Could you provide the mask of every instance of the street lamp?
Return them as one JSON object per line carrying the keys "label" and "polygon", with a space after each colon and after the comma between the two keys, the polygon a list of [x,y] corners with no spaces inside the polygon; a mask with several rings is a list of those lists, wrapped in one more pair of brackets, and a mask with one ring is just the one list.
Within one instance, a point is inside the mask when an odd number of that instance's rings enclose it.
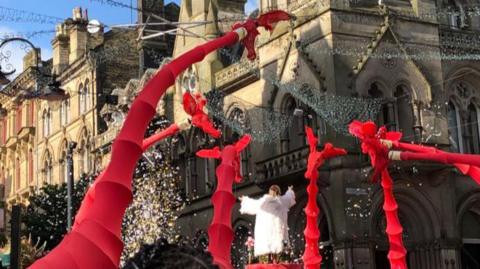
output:
{"label": "street lamp", "polygon": [[[60,88],[61,83],[56,80],[56,75],[41,74],[40,70],[41,64],[37,61],[36,69],[42,77],[50,77],[51,79],[47,86],[40,90],[30,93],[25,92],[21,97],[23,99],[31,99],[36,98],[46,100],[50,102],[56,102],[64,100],[69,97],[65,90]],[[34,45],[28,40],[20,37],[13,38],[9,38],[4,40],[0,43],[0,65],[2,60],[8,56],[4,56],[1,52],[2,48],[9,43],[18,41],[25,43],[29,46],[34,50],[36,49]],[[13,74],[17,71],[9,64],[11,71],[7,72],[3,72],[1,66],[0,67],[0,85],[8,85],[11,81],[6,77]],[[0,93],[9,96],[13,96],[14,94],[0,90]]]}
{"label": "street lamp", "polygon": [[73,187],[74,179],[73,152],[76,147],[77,147],[77,143],[72,141],[68,143],[66,158],[67,164],[67,171],[68,175],[67,180],[67,230],[70,231],[72,224],[72,199]]}

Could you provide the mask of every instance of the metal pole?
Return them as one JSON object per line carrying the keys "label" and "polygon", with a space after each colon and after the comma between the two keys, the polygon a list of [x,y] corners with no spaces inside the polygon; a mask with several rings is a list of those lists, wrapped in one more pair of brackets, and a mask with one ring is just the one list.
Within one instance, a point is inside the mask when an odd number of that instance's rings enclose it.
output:
{"label": "metal pole", "polygon": [[20,236],[21,214],[21,207],[18,205],[12,205],[11,228],[11,239],[10,262],[10,269],[20,269],[20,261],[21,247]]}
{"label": "metal pole", "polygon": [[69,142],[68,147],[66,159],[67,163],[67,170],[68,174],[67,181],[67,230],[70,231],[72,224],[72,197],[74,178],[73,156],[73,150],[76,148],[77,144],[76,142]]}

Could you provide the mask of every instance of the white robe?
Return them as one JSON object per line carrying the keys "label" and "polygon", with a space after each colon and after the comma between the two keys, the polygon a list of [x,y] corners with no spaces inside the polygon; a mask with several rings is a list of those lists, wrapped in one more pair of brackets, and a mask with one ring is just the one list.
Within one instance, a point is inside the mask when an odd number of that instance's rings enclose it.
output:
{"label": "white robe", "polygon": [[240,213],[245,214],[256,215],[254,235],[255,242],[254,245],[254,255],[257,256],[268,254],[277,254],[283,252],[284,241],[288,241],[288,211],[295,203],[295,195],[293,191],[289,190],[282,196],[274,197],[268,194],[259,199],[255,199],[244,197],[241,203]]}

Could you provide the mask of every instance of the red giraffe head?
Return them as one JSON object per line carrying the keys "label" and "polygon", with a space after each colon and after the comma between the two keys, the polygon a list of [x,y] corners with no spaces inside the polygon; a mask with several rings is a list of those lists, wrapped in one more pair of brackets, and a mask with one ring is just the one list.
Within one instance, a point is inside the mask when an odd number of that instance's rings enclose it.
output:
{"label": "red giraffe head", "polygon": [[226,145],[221,151],[218,146],[211,149],[206,149],[200,150],[195,154],[199,157],[204,158],[210,158],[221,159],[222,163],[226,165],[230,165],[234,167],[236,172],[235,181],[236,183],[240,183],[242,179],[240,172],[240,153],[247,147],[251,140],[250,135],[245,135],[233,145]]}
{"label": "red giraffe head", "polygon": [[218,138],[221,136],[221,132],[215,128],[212,122],[204,111],[204,108],[207,103],[206,99],[199,93],[193,94],[187,91],[183,96],[183,104],[184,110],[187,114],[191,116],[192,125],[200,129],[214,138]]}
{"label": "red giraffe head", "polygon": [[377,125],[373,121],[362,122],[355,120],[349,125],[349,132],[354,136],[360,139],[362,152],[369,155],[374,172],[372,178],[372,182],[377,182],[381,175],[381,173],[388,165],[389,160],[388,155],[389,149],[380,140],[386,139],[394,141],[400,140],[403,134],[399,132],[388,132],[384,126],[377,128]]}
{"label": "red giraffe head", "polygon": [[293,18],[287,12],[276,10],[265,13],[261,15],[256,19],[249,19],[242,23],[237,23],[233,25],[232,29],[235,30],[241,27],[245,28],[248,32],[245,38],[240,42],[244,45],[248,52],[248,59],[253,60],[256,58],[255,46],[255,42],[256,38],[259,34],[257,27],[264,27],[266,30],[271,31],[273,30],[275,24],[281,21],[285,21]]}
{"label": "red giraffe head", "polygon": [[314,134],[312,129],[308,126],[305,128],[308,142],[309,143],[310,151],[308,158],[307,169],[305,175],[306,178],[310,178],[317,172],[319,168],[323,163],[327,159],[332,158],[337,156],[346,155],[347,153],[344,149],[338,148],[333,147],[333,145],[329,143],[325,144],[324,150],[320,151],[321,152],[317,151],[318,141]]}

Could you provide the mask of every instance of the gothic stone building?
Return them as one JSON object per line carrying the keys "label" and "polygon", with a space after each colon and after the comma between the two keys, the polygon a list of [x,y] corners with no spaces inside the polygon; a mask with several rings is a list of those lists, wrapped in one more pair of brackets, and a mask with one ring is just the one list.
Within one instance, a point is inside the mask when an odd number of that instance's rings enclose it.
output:
{"label": "gothic stone building", "polygon": [[[260,130],[262,125],[252,112],[252,107],[261,107],[291,115],[300,108],[306,117],[293,117],[292,123],[275,140],[268,143],[253,142],[242,156],[242,171],[244,182],[233,187],[236,196],[247,195],[257,197],[265,193],[269,185],[278,184],[285,190],[288,185],[294,184],[298,202],[290,211],[289,225],[291,240],[297,254],[303,250],[304,208],[307,198],[305,193],[306,181],[303,176],[308,151],[304,136],[304,126],[308,124],[314,128],[322,143],[329,141],[348,150],[349,155],[326,162],[320,173],[320,193],[317,198],[321,208],[319,224],[322,233],[321,244],[325,268],[343,268],[374,269],[388,268],[384,215],[382,211],[383,195],[380,186],[369,182],[370,169],[368,159],[359,152],[359,143],[354,138],[337,132],[300,99],[294,97],[282,86],[291,82],[305,84],[322,94],[383,98],[384,104],[376,120],[389,128],[404,132],[404,140],[436,145],[447,150],[479,154],[479,136],[480,90],[476,88],[480,81],[480,66],[477,61],[440,57],[444,53],[454,55],[460,53],[475,54],[474,37],[479,29],[479,16],[466,16],[464,2],[424,0],[401,1],[389,0],[379,4],[375,1],[262,0],[258,3],[260,12],[275,8],[287,10],[297,17],[292,31],[289,23],[279,23],[273,33],[262,32],[257,45],[258,59],[248,64],[240,48],[230,48],[227,54],[240,57],[227,57],[221,53],[212,53],[202,62],[193,66],[179,78],[176,86],[169,91],[171,103],[166,112],[175,122],[185,118],[180,102],[183,90],[207,92],[211,89],[224,93],[223,110],[226,120],[237,121],[248,130]],[[391,164],[390,170],[395,182],[394,192],[399,204],[399,215],[404,228],[404,238],[408,253],[409,269],[479,268],[480,246],[480,187],[451,167],[431,163],[405,162]],[[194,153],[199,149],[234,141],[239,135],[224,126],[224,136],[221,142],[213,141],[194,128],[182,134],[174,145],[174,156],[183,173],[185,193],[190,202],[181,215],[178,224],[183,234],[199,244],[206,244],[208,227],[213,212],[210,201],[215,185],[215,161],[196,158]],[[175,41],[174,56],[229,30],[232,21],[243,16],[245,0],[182,0],[179,22],[216,21],[188,29],[197,35],[180,31]],[[254,217],[238,214],[239,204],[234,207],[232,220],[236,235],[233,248],[241,250],[248,234],[253,228]],[[235,264],[242,265],[242,251],[234,251]],[[437,17],[430,14],[446,14]]]}

